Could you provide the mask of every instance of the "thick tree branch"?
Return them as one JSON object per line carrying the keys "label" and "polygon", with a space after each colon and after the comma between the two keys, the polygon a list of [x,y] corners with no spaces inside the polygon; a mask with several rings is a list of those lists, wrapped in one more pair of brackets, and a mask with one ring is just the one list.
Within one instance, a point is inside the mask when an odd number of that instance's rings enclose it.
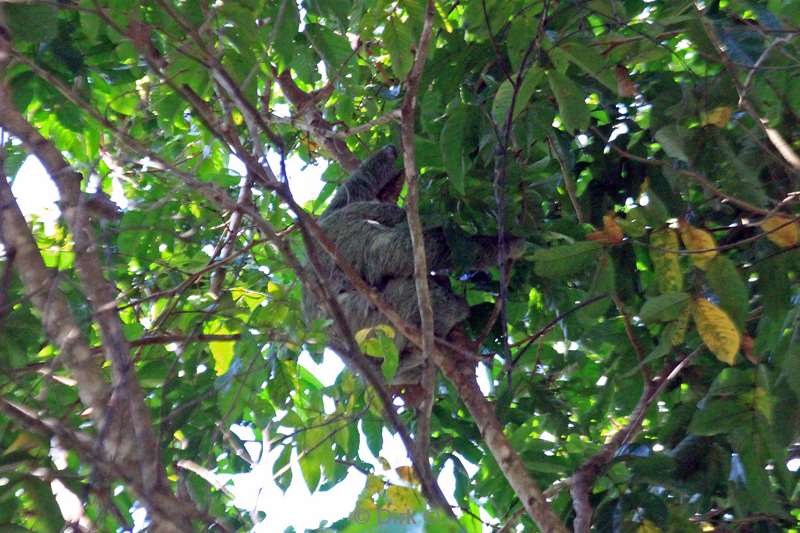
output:
{"label": "thick tree branch", "polygon": [[545,498],[540,488],[529,474],[523,461],[503,432],[503,428],[495,412],[494,406],[486,399],[477,383],[474,364],[469,364],[456,354],[446,354],[437,349],[434,353],[434,360],[455,387],[468,410],[478,426],[482,439],[496,460],[498,465],[527,512],[541,530],[550,533],[564,533],[568,531]]}
{"label": "thick tree branch", "polygon": [[334,131],[332,124],[324,119],[321,111],[317,108],[315,98],[301,90],[295,83],[288,69],[280,73],[273,67],[273,74],[283,93],[296,109],[296,113],[292,120],[302,120],[306,118],[307,122],[316,141],[326,149],[342,166],[345,170],[352,172],[356,170],[360,163],[353,153],[348,149],[346,143],[340,138],[329,134]]}
{"label": "thick tree branch", "polygon": [[80,187],[81,175],[73,170],[56,147],[37,132],[13,106],[8,88],[0,85],[0,125],[20,140],[27,149],[39,159],[55,183],[59,192],[61,209],[75,241],[75,263],[78,276],[94,311],[94,317],[99,325],[107,359],[113,364],[115,394],[120,394],[124,389],[123,401],[137,438],[142,480],[145,486],[157,487],[165,482],[164,474],[159,463],[156,443],[142,393],[132,369],[128,346],[116,308],[116,291],[112,284],[106,280],[97,251],[99,248],[94,240],[87,212],[83,205]]}
{"label": "thick tree branch", "polygon": [[40,253],[36,242],[13,195],[6,177],[2,171],[3,158],[0,158],[0,240],[9,254],[14,254],[14,267],[25,289],[26,294],[40,314],[43,326],[48,339],[59,349],[60,357],[77,382],[77,392],[84,406],[90,409],[91,414],[98,426],[103,421],[110,392],[109,384],[104,379],[99,362],[92,354],[87,341],[57,283],[55,272],[49,272]]}
{"label": "thick tree branch", "polygon": [[434,327],[433,306],[428,283],[430,276],[425,250],[424,235],[418,207],[419,197],[419,174],[417,169],[414,138],[417,95],[431,40],[433,20],[435,12],[433,0],[428,0],[423,27],[417,47],[412,67],[406,79],[406,91],[401,109],[401,133],[405,176],[408,189],[406,201],[406,214],[411,238],[414,266],[414,277],[421,325],[422,357],[425,364],[422,383],[423,399],[419,407],[419,422],[416,433],[418,453],[425,457],[427,469],[430,469],[429,457],[430,447],[430,420],[435,393],[436,370],[432,362],[431,354],[434,349]]}
{"label": "thick tree branch", "polygon": [[224,523],[218,521],[185,500],[176,497],[168,491],[154,491],[144,485],[139,476],[132,476],[130,471],[121,467],[116,463],[97,453],[93,440],[90,436],[67,427],[56,419],[43,419],[27,408],[0,397],[0,411],[29,431],[51,438],[56,437],[61,445],[76,452],[79,456],[107,477],[124,480],[131,488],[150,513],[150,517],[155,531],[176,532],[186,533],[195,531],[191,524],[191,520],[199,520],[227,532],[232,532]]}
{"label": "thick tree branch", "polygon": [[[135,436],[136,446],[131,449],[137,453],[138,476],[144,487],[155,492],[169,492],[166,486],[166,475],[160,463],[158,449],[143,394],[134,373],[128,346],[116,308],[116,290],[105,277],[82,194],[80,184],[82,176],[72,168],[58,149],[41,135],[15,108],[7,85],[0,83],[0,126],[19,139],[28,150],[38,158],[58,188],[61,210],[74,239],[76,272],[94,313],[94,317],[99,326],[107,358],[112,364],[114,388],[112,392],[127,413],[110,420],[108,426],[113,427],[125,418],[130,422]],[[10,57],[12,48],[5,29],[0,34],[0,56]],[[0,73],[5,71],[3,64]]]}

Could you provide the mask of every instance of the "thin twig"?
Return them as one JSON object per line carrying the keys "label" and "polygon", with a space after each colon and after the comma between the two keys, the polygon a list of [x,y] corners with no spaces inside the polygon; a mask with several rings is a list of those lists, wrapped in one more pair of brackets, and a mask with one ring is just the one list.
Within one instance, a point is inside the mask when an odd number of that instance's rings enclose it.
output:
{"label": "thin twig", "polygon": [[[713,195],[739,207],[751,212],[764,215],[770,212],[768,210],[754,205],[746,201],[733,196],[721,190],[702,174],[688,170],[678,170],[677,172],[681,175],[691,178]],[[612,143],[600,130],[593,126],[589,128],[612,149],[620,155],[631,160],[654,166],[666,166],[669,162],[664,160],[642,157],[634,154]]]}
{"label": "thin twig", "polygon": [[596,479],[605,471],[619,449],[633,439],[641,429],[642,423],[648,409],[665,388],[694,357],[703,350],[703,345],[701,345],[673,366],[666,366],[656,379],[646,381],[644,389],[638,403],[631,414],[628,424],[613,435],[600,451],[588,459],[571,477],[568,481],[563,481],[559,483],[569,485],[575,512],[574,533],[586,533],[590,529],[593,510],[589,499],[589,495]]}

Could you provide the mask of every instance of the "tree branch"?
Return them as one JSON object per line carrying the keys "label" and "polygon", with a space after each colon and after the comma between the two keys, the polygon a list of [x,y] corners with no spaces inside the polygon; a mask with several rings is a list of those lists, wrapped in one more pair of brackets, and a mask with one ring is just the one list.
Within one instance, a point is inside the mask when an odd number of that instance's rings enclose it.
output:
{"label": "tree branch", "polygon": [[[751,212],[764,215],[770,212],[766,209],[762,208],[724,192],[711,182],[708,178],[701,174],[690,170],[677,170],[679,174],[692,179],[711,194],[734,205]],[[654,166],[664,166],[668,164],[668,161],[643,157],[639,156],[627,151],[612,143],[600,130],[593,126],[589,129],[604,141],[606,145],[623,157],[646,164]]]}
{"label": "tree branch", "polygon": [[768,126],[766,120],[761,117],[755,107],[746,97],[746,90],[739,81],[736,68],[728,56],[723,45],[718,37],[710,19],[701,15],[702,24],[707,36],[717,51],[721,61],[728,72],[739,95],[739,104],[753,119],[762,130],[788,164],[795,170],[800,170],[800,157],[783,137],[779,131]]}
{"label": "tree branch", "polygon": [[123,479],[131,488],[149,511],[155,531],[175,533],[195,530],[191,525],[190,520],[197,519],[227,532],[232,532],[226,525],[198,509],[192,504],[174,496],[170,491],[153,491],[143,485],[139,475],[131,475],[130,471],[121,467],[116,463],[97,453],[93,440],[86,434],[67,427],[56,419],[42,419],[25,407],[0,397],[0,412],[13,419],[29,431],[51,438],[55,436],[63,446],[72,450],[107,477]]}
{"label": "tree branch", "polygon": [[639,432],[646,413],[648,409],[668,384],[702,349],[702,344],[673,367],[666,366],[658,377],[653,380],[646,381],[644,390],[636,406],[631,414],[628,424],[616,433],[602,449],[583,464],[570,478],[566,483],[570,485],[570,492],[573,498],[573,505],[576,515],[574,522],[574,533],[587,533],[590,529],[593,510],[589,499],[589,495],[596,480],[608,467],[617,451],[625,444],[630,442]]}
{"label": "tree branch", "polygon": [[[137,454],[136,461],[139,479],[148,491],[168,493],[166,474],[160,463],[158,448],[143,394],[135,375],[121,321],[116,309],[115,288],[105,277],[101,261],[97,252],[99,248],[95,242],[80,187],[82,176],[72,168],[58,149],[40,134],[14,107],[9,88],[3,82],[0,86],[0,125],[21,141],[28,151],[38,158],[58,189],[60,200],[60,207],[74,240],[76,272],[94,313],[94,318],[98,323],[107,359],[112,363],[114,394],[128,412],[116,421],[112,420],[109,426],[114,426],[120,421],[127,418],[135,434],[136,446],[130,450]],[[10,57],[12,48],[4,30],[0,35],[0,56]],[[0,73],[4,73],[6,65],[0,65]]]}
{"label": "tree branch", "polygon": [[416,106],[420,80],[425,64],[431,39],[433,19],[435,12],[433,0],[427,0],[424,23],[417,47],[412,67],[406,79],[406,90],[401,110],[401,131],[404,168],[408,192],[406,200],[406,216],[410,232],[414,264],[414,277],[420,318],[422,341],[422,358],[426,365],[423,372],[422,388],[424,397],[419,409],[420,418],[416,433],[417,447],[420,454],[424,456],[427,469],[430,470],[429,454],[430,442],[430,419],[435,393],[436,372],[432,360],[431,354],[434,349],[434,327],[433,306],[428,283],[430,276],[425,250],[423,229],[419,213],[419,174],[417,170],[414,139]]}
{"label": "tree branch", "polygon": [[62,292],[58,289],[56,278],[49,272],[39,251],[37,244],[15,199],[3,170],[4,158],[0,157],[0,240],[9,254],[14,254],[14,267],[25,289],[26,294],[40,314],[43,326],[48,339],[59,349],[60,357],[77,382],[78,395],[84,406],[90,409],[92,417],[98,425],[102,423],[110,393],[109,386],[104,378],[98,361],[92,355],[88,344]]}

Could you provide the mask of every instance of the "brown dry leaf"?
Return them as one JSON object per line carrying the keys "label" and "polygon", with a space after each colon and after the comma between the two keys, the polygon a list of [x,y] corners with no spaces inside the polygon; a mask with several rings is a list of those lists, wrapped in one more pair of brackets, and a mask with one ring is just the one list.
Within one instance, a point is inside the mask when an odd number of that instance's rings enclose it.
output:
{"label": "brown dry leaf", "polygon": [[587,234],[586,237],[587,240],[594,241],[604,245],[611,244],[605,231],[595,231]]}
{"label": "brown dry leaf", "polygon": [[725,311],[703,298],[698,298],[694,300],[693,315],[700,336],[707,348],[721,361],[733,366],[741,341],[740,333]]}
{"label": "brown dry leaf", "polygon": [[618,65],[615,69],[615,75],[617,83],[617,90],[620,97],[635,97],[638,93],[638,88],[635,82],[631,79],[628,71],[624,66]]}
{"label": "brown dry leaf", "polygon": [[604,215],[603,218],[604,232],[613,244],[618,244],[622,242],[624,238],[624,232],[617,222],[613,212],[612,214]]}

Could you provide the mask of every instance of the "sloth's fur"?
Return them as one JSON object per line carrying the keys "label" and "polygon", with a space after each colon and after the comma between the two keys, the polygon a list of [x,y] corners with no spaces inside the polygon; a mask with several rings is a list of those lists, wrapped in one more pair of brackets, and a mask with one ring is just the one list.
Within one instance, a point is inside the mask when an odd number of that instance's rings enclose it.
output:
{"label": "sloth's fur", "polygon": [[[341,254],[368,283],[379,290],[385,301],[395,309],[404,320],[419,327],[420,322],[414,276],[413,252],[405,211],[395,204],[397,193],[402,185],[402,172],[394,168],[398,153],[393,146],[387,146],[370,157],[336,192],[329,206],[318,222]],[[353,288],[336,266],[332,258],[317,245],[316,250],[325,280],[341,306],[352,333],[381,324],[388,324],[388,320],[363,295]],[[465,300],[451,291],[449,287],[431,278],[430,290],[434,314],[434,335],[444,337],[469,315],[469,307]],[[395,385],[419,383],[421,358],[418,350],[398,333],[395,340],[400,356],[400,366],[393,381]],[[442,228],[428,228],[424,232],[428,270],[437,271],[452,267],[451,253]],[[484,237],[473,237],[475,269],[491,265],[497,254],[496,239]],[[304,291],[303,312],[309,321],[325,316],[318,302],[309,292]],[[341,350],[344,345],[334,328],[330,328],[329,341],[333,350]],[[512,241],[512,255],[521,249],[522,241]]]}

